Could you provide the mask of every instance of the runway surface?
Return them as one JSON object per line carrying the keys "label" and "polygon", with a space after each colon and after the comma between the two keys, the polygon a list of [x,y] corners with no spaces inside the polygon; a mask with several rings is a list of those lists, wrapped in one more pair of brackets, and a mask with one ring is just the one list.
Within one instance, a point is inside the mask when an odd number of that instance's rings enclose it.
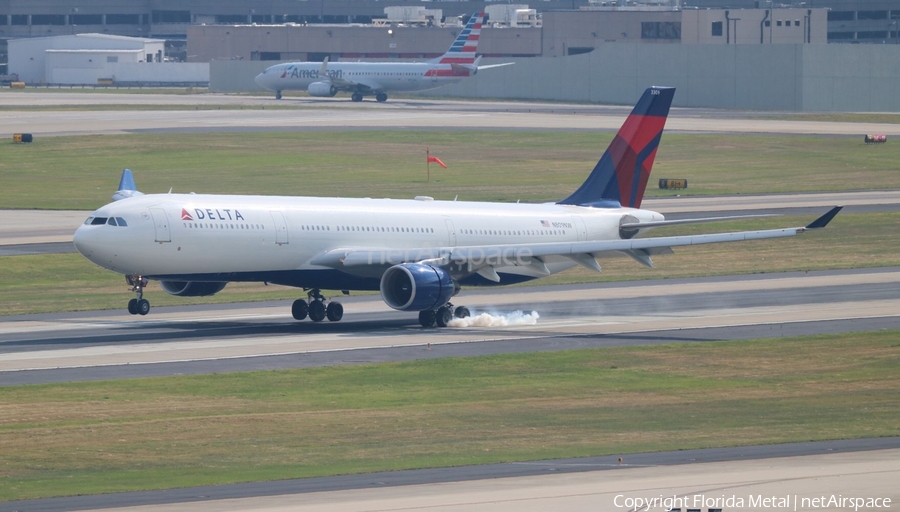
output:
{"label": "runway surface", "polygon": [[342,364],[504,352],[555,350],[573,348],[774,337],[817,333],[900,328],[900,268],[797,273],[589,285],[508,289],[482,292],[466,290],[455,302],[469,306],[475,316],[485,311],[501,317],[515,311],[538,312],[537,322],[505,327],[467,327],[425,330],[418,326],[415,314],[391,311],[378,296],[355,297],[345,301],[345,320],[339,323],[295,322],[290,316],[289,302],[177,308],[156,308],[146,317],[134,317],[122,311],[7,317],[0,327],[0,385],[216,372]]}
{"label": "runway surface", "polygon": [[[695,496],[703,496],[704,512],[716,503],[709,500],[741,497],[745,507],[718,507],[731,512],[742,510],[795,510],[795,507],[748,507],[750,499],[791,496],[803,511],[822,509],[802,506],[804,499],[835,496],[891,499],[893,509],[900,498],[900,488],[894,485],[900,475],[900,437],[664,452],[611,456],[368,474],[256,483],[0,503],[0,511],[46,512],[62,510],[111,510],[159,512],[191,510],[216,511],[333,511],[337,512],[406,511],[595,511],[634,510],[624,499],[690,497],[687,508],[693,508]],[[662,511],[664,507],[652,507],[653,512]]]}

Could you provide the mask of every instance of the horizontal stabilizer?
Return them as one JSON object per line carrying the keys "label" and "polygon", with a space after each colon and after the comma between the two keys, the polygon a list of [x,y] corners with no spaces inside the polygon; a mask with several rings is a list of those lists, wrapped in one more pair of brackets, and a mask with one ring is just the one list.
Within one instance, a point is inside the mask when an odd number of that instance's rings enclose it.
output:
{"label": "horizontal stabilizer", "polygon": [[775,214],[755,214],[753,215],[730,216],[720,217],[714,217],[687,219],[670,220],[627,223],[620,224],[620,228],[625,229],[637,229],[655,227],[661,227],[674,225],[700,223],[725,221],[754,218],[778,216]]}
{"label": "horizontal stabilizer", "polygon": [[507,66],[515,64],[514,62],[506,62],[508,63],[490,64],[492,65],[477,66],[477,70],[489,69],[494,68]]}

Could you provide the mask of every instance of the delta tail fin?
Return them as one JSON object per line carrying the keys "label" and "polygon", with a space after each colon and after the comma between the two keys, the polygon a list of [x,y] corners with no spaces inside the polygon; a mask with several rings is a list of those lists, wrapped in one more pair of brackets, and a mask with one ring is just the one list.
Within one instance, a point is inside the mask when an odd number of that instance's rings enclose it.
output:
{"label": "delta tail fin", "polygon": [[473,66],[473,69],[477,69],[476,60],[476,53],[480,37],[484,16],[484,12],[476,12],[469,19],[464,28],[460,32],[453,43],[444,55],[430,61],[431,63],[465,65]]}
{"label": "delta tail fin", "polygon": [[572,195],[556,204],[561,204],[594,207],[628,207],[639,208],[642,200],[675,91],[673,87],[651,87],[646,90],[585,182]]}

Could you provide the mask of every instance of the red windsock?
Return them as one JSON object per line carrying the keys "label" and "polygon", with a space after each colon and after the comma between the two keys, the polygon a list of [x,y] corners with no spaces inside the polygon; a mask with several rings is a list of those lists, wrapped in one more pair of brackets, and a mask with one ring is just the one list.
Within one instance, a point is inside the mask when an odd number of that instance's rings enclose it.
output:
{"label": "red windsock", "polygon": [[447,166],[447,165],[442,162],[438,157],[432,156],[428,156],[427,158],[427,162],[430,163],[436,163],[446,170]]}

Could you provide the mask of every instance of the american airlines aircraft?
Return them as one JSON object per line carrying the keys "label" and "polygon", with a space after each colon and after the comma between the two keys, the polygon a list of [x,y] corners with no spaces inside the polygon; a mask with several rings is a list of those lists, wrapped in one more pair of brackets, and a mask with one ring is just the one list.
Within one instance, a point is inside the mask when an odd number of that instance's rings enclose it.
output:
{"label": "american airlines aircraft", "polygon": [[485,14],[475,12],[444,56],[425,62],[341,62],[329,64],[327,58],[322,62],[299,62],[278,64],[270,67],[255,77],[255,81],[264,88],[276,92],[276,99],[281,99],[283,90],[305,90],[313,97],[333,97],[339,92],[350,92],[352,101],[359,102],[366,95],[374,95],[378,102],[385,102],[388,98],[387,91],[418,91],[430,89],[457,82],[464,78],[475,75],[479,70],[514,64],[507,63],[479,66],[480,57],[475,57]]}
{"label": "american airlines aircraft", "polygon": [[143,194],[137,191],[130,170],[124,170],[114,202],[94,211],[73,235],[76,249],[95,264],[124,275],[137,296],[128,303],[129,313],[147,315],[151,304],[142,296],[149,279],[158,280],[165,291],[177,296],[205,296],[217,293],[229,282],[263,282],[308,289],[307,300],[295,300],[291,310],[295,319],[340,321],[344,311],[340,303],[326,300],[319,290],[379,290],[386,305],[400,311],[418,311],[421,326],[446,326],[452,318],[469,316],[469,309],[449,303],[463,285],[500,285],[523,282],[554,274],[578,265],[600,272],[599,256],[626,255],[649,267],[653,255],[671,253],[671,247],[792,236],[827,225],[842,207],[836,207],[805,227],[684,236],[637,238],[650,228],[675,224],[721,220],[717,218],[666,221],[660,213],[639,209],[674,93],[674,88],[648,87],[585,182],[569,197],[551,204],[495,203],[440,201],[418,196],[415,200],[187,194]]}

